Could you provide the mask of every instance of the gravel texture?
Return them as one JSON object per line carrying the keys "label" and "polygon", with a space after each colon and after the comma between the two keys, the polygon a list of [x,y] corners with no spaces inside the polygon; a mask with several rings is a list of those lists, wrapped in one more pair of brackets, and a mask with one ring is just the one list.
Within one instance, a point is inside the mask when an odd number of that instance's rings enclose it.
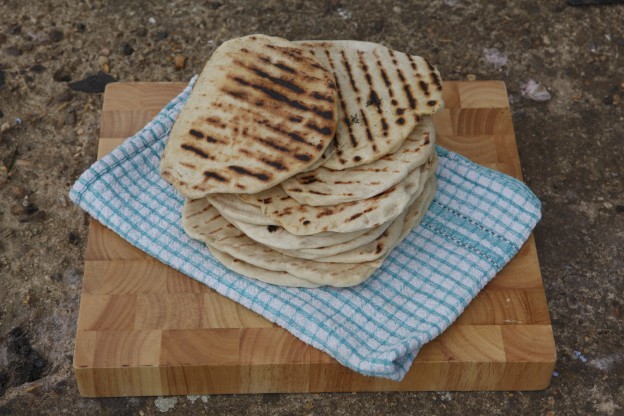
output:
{"label": "gravel texture", "polygon": [[[450,0],[426,2],[394,1],[201,1],[40,1],[7,0],[0,2],[0,415],[121,414],[143,415],[204,413],[226,415],[459,414],[624,415],[624,102],[624,5],[570,7],[563,1],[480,1]],[[558,351],[558,362],[551,386],[542,392],[412,393],[198,396],[170,398],[81,399],[70,370],[87,232],[87,216],[67,200],[70,185],[95,159],[103,85],[110,81],[185,81],[198,72],[215,47],[229,38],[252,33],[264,33],[294,39],[357,39],[373,41],[432,59],[446,79],[500,79],[507,83],[525,180],[544,203],[544,217],[535,232]]]}

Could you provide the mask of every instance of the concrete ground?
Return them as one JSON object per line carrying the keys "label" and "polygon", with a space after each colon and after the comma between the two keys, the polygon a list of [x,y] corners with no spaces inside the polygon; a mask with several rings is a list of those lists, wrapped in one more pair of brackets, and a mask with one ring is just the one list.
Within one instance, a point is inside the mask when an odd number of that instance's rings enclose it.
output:
{"label": "concrete ground", "polygon": [[[17,414],[173,414],[204,413],[230,415],[454,414],[597,415],[624,415],[624,102],[624,5],[570,7],[563,1],[481,1],[451,0],[424,2],[396,1],[197,1],[40,1],[7,0],[0,2],[0,344],[0,415]],[[542,392],[410,393],[210,396],[206,397],[81,399],[70,369],[87,231],[87,217],[67,200],[70,185],[95,159],[102,94],[70,91],[67,84],[102,70],[123,81],[183,81],[197,73],[216,46],[229,38],[255,32],[278,35],[291,39],[359,39],[380,42],[391,47],[430,58],[439,67],[444,79],[500,79],[508,85],[525,180],[544,203],[544,217],[535,232],[558,351],[558,362],[551,386]],[[523,85],[531,80],[541,85],[536,91]]]}

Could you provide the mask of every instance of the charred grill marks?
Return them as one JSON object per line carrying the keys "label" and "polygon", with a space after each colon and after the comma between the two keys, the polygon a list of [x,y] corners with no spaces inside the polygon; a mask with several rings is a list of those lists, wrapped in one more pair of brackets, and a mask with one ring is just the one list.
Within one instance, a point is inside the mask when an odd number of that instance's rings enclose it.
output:
{"label": "charred grill marks", "polygon": [[287,80],[281,78],[275,77],[260,69],[254,66],[248,66],[243,62],[239,60],[234,60],[234,63],[240,66],[245,68],[260,77],[268,80],[273,83],[292,91],[296,93],[300,94],[305,92],[305,90],[297,85]]}
{"label": "charred grill marks", "polygon": [[188,133],[195,137],[199,139],[202,139],[204,136],[205,135],[201,132],[194,129],[190,129]]}
{"label": "charred grill marks", "polygon": [[424,94],[424,95],[428,97],[430,95],[429,90],[428,84],[425,82],[421,80],[419,83],[419,85]]}
{"label": "charred grill marks", "polygon": [[312,122],[308,122],[305,126],[320,133],[324,135],[331,135],[332,133],[331,129],[327,127],[319,127],[313,123]]}
{"label": "charred grill marks", "polygon": [[267,165],[271,166],[278,170],[282,171],[287,169],[284,165],[277,161],[272,160],[264,158],[261,158],[260,160]]}
{"label": "charred grill marks", "polygon": [[334,103],[334,101],[333,97],[324,95],[319,93],[315,91],[310,94],[313,98],[315,98],[319,100],[325,101],[329,103]]}
{"label": "charred grill marks", "polygon": [[312,112],[327,120],[333,119],[333,111],[331,110],[326,111],[315,106],[309,107],[296,100],[292,100],[286,96],[274,90],[263,85],[251,83],[239,77],[235,76],[232,80],[243,86],[251,88],[261,92],[272,99],[283,103],[289,106],[303,111]]}
{"label": "charred grill marks", "polygon": [[345,68],[346,68],[350,83],[354,91],[358,94],[359,90],[357,86],[353,77],[351,66],[343,50],[340,52],[342,59],[341,61]]}
{"label": "charred grill marks", "polygon": [[267,181],[271,178],[267,174],[261,173],[254,173],[242,167],[234,165],[231,165],[227,167],[233,171],[237,173],[242,175],[255,177],[261,181]]}
{"label": "charred grill marks", "polygon": [[204,171],[203,174],[207,179],[214,179],[220,182],[228,182],[228,180],[224,177],[215,172],[211,171]]}
{"label": "charred grill marks", "polygon": [[187,144],[182,144],[181,147],[183,149],[194,153],[202,158],[207,159],[211,158],[209,157],[211,156],[202,150],[194,146]]}
{"label": "charred grill marks", "polygon": [[411,89],[409,85],[408,84],[404,84],[403,89],[407,98],[408,98],[409,104],[411,109],[415,109],[416,105],[416,103],[414,98],[412,95]]}

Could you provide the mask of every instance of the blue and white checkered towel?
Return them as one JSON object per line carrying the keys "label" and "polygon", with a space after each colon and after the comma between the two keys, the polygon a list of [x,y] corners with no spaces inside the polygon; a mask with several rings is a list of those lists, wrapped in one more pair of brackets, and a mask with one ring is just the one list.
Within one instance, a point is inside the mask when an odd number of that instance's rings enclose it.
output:
{"label": "blue and white checkered towel", "polygon": [[283,327],[305,342],[328,353],[343,364],[363,374],[401,380],[407,372],[421,347],[444,331],[458,317],[473,298],[518,251],[540,218],[541,203],[532,192],[518,180],[479,166],[456,154],[439,148],[438,187],[436,196],[422,222],[388,257],[381,268],[367,281],[355,287],[307,289],[280,287],[245,278],[227,269],[214,259],[202,243],[188,237],[180,226],[183,197],[159,176],[159,161],[170,129],[190,90],[190,85],[160,112],[152,122],[86,171],[76,183],[70,193],[71,199],[100,222],[143,251]]}

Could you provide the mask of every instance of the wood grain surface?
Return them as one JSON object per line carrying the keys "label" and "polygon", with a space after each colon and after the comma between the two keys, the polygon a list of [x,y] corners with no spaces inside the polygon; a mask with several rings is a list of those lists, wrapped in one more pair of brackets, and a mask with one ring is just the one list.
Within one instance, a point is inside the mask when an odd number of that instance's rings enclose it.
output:
{"label": "wood grain surface", "polygon": [[[74,359],[75,374],[81,395],[90,397],[152,395],[283,392],[458,390],[538,390],[548,387],[556,359],[554,340],[534,240],[532,236],[516,256],[485,288],[448,330],[421,350],[407,376],[400,383],[361,375],[343,366],[326,354],[303,343],[286,331],[207,287],[153,259],[92,219],[90,226]],[[446,109],[434,116],[439,144],[478,163],[521,179],[521,172],[505,85],[499,81],[444,82]],[[117,83],[108,85],[104,98],[98,154],[101,158],[142,127],[169,101],[185,87],[184,83]]]}

